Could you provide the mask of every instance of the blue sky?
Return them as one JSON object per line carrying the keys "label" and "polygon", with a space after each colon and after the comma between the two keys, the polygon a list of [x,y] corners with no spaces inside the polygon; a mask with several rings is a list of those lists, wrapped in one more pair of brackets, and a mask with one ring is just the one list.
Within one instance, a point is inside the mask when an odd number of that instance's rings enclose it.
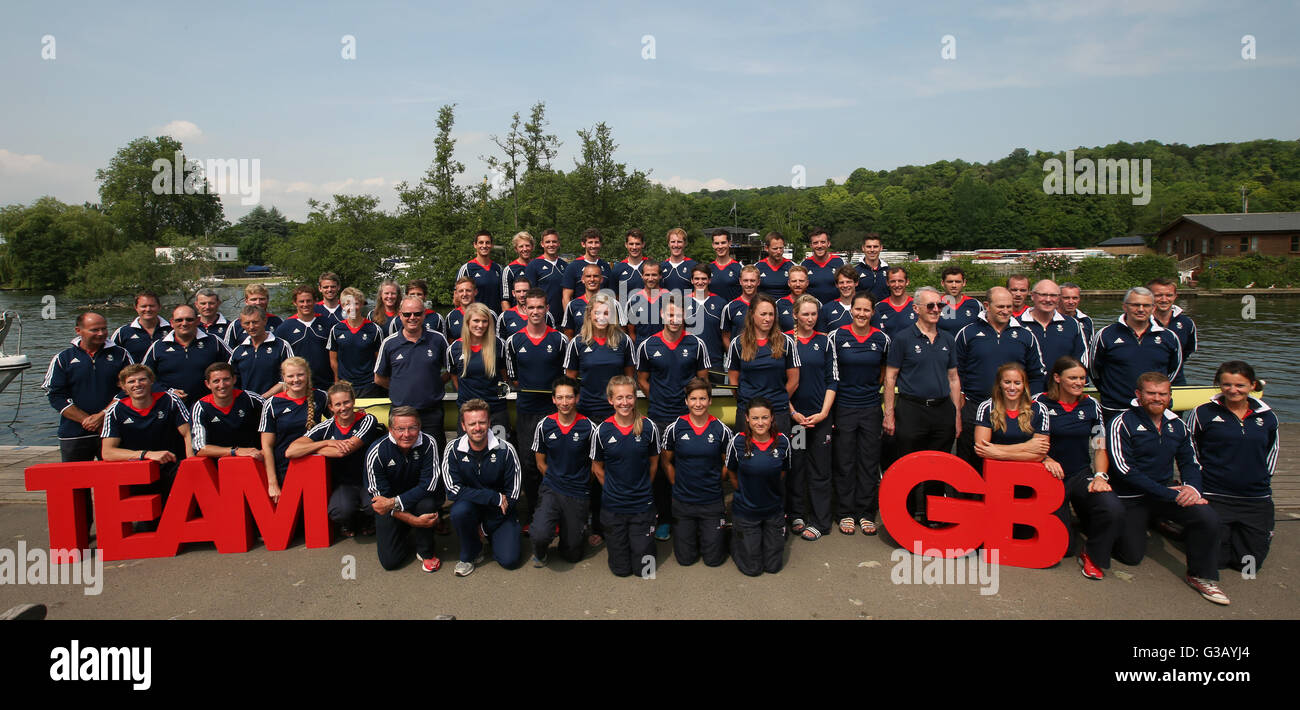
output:
{"label": "blue sky", "polygon": [[[494,150],[488,136],[507,132],[511,114],[544,99],[553,131],[564,141],[556,166],[571,169],[579,129],[604,121],[612,127],[619,159],[681,189],[789,184],[793,166],[804,166],[809,186],[845,178],[854,168],[884,169],[945,159],[996,160],[1018,147],[1049,150],[1149,139],[1190,144],[1300,136],[1300,5],[1290,2],[1096,0],[1088,3],[1013,0],[989,3],[673,3],[499,3],[485,7],[446,3],[8,3],[0,30],[0,93],[6,103],[0,125],[0,204],[30,201],[46,193],[70,203],[98,199],[94,171],[132,138],[168,133],[182,139],[191,157],[260,159],[263,203],[301,220],[308,198],[326,199],[335,192],[375,194],[389,210],[396,206],[394,184],[418,180],[432,161],[435,113],[443,103],[456,103],[457,158],[467,165],[467,184],[488,172],[479,156]],[[227,196],[226,215],[233,221],[250,208]],[[356,37],[356,59],[341,57],[343,35]],[[1256,59],[1242,59],[1242,36],[1254,35]],[[955,37],[955,59],[941,58],[944,35]],[[54,36],[54,59],[42,59],[45,35]]]}

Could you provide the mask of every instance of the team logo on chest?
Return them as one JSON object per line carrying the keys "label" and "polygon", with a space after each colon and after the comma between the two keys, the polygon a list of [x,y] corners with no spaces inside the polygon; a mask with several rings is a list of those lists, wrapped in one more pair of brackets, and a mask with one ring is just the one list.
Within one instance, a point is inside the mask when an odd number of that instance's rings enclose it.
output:
{"label": "team logo on chest", "polygon": [[1161,343],[1161,336],[1157,335],[1154,337],[1154,341],[1157,345]]}
{"label": "team logo on chest", "polygon": [[1077,417],[1080,421],[1085,419],[1085,413],[1081,410],[1080,409],[1077,413]]}

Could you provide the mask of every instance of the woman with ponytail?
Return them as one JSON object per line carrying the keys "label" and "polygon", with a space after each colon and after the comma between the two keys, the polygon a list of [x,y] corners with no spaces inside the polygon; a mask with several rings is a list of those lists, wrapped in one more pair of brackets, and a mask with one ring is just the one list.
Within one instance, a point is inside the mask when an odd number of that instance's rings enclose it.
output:
{"label": "woman with ponytail", "polygon": [[310,365],[303,357],[291,357],[280,364],[285,391],[265,400],[259,425],[263,455],[267,468],[268,493],[273,501],[278,501],[282,482],[288,469],[289,460],[286,453],[290,445],[322,420],[328,412],[328,398],[325,392],[313,388]]}

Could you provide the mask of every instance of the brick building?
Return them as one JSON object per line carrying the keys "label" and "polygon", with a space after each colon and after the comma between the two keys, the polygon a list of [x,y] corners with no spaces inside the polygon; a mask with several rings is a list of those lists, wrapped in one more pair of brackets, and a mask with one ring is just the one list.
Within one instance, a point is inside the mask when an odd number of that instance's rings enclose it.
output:
{"label": "brick building", "polygon": [[1278,212],[1274,213],[1198,214],[1183,215],[1157,233],[1155,252],[1182,260],[1195,256],[1206,258],[1239,256],[1254,253],[1276,256],[1300,256],[1300,212]]}

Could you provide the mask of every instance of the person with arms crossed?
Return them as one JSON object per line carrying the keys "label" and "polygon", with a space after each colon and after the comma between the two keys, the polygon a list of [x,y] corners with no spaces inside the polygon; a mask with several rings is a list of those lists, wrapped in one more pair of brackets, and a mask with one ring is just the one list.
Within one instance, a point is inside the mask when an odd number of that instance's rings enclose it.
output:
{"label": "person with arms crossed", "polygon": [[365,470],[366,453],[374,442],[382,437],[382,432],[375,417],[367,412],[358,412],[355,408],[355,393],[348,382],[337,382],[327,392],[331,417],[312,428],[286,448],[286,456],[291,460],[314,454],[326,457],[332,489],[328,502],[329,520],[338,526],[343,537],[353,537],[359,533],[364,536],[374,535],[375,529],[371,496],[368,491]]}

